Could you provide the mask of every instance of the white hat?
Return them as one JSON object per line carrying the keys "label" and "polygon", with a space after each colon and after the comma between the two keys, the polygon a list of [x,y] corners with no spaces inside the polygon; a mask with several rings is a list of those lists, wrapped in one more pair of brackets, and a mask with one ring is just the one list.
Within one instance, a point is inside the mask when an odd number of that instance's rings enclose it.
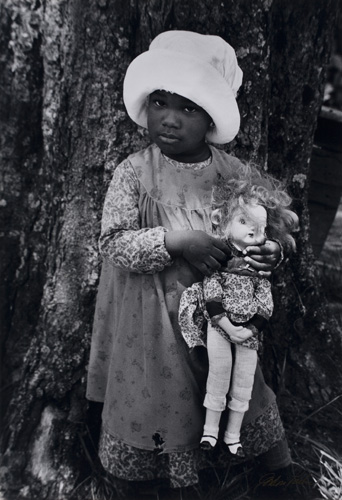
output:
{"label": "white hat", "polygon": [[128,67],[124,82],[123,98],[128,113],[132,120],[141,126],[147,128],[147,97],[156,90],[164,90],[178,94],[194,102],[205,110],[213,120],[215,127],[210,128],[206,137],[211,142],[222,144],[232,141],[238,132],[240,124],[240,116],[235,97],[242,82],[242,72],[238,65],[234,49],[220,37],[211,35],[204,35],[193,32],[176,30],[162,33],[155,38],[150,45],[149,50],[136,57]]}

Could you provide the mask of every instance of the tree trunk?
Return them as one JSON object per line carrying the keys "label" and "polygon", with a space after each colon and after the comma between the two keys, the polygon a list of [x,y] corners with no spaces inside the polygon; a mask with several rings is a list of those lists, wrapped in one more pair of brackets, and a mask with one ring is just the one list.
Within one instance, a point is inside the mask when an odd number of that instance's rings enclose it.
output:
{"label": "tree trunk", "polygon": [[[271,55],[271,96],[269,108],[268,139],[268,162],[270,170],[276,175],[287,180],[295,201],[295,208],[300,218],[300,231],[297,237],[297,253],[276,276],[275,282],[276,308],[269,333],[265,355],[271,362],[268,366],[268,375],[276,386],[283,385],[293,394],[307,402],[308,410],[317,408],[330,401],[340,392],[341,374],[337,360],[341,353],[341,339],[337,325],[328,312],[323,292],[320,287],[313,252],[309,242],[310,224],[307,200],[310,181],[310,160],[317,117],[320,109],[325,74],[324,70],[330,55],[329,49],[338,2],[319,2],[315,1],[287,2],[283,0],[278,2],[272,20],[274,28],[270,39]],[[309,9],[314,9],[317,15],[308,15]],[[278,368],[286,366],[286,370],[283,374]]]}
{"label": "tree trunk", "polygon": [[85,465],[91,463],[86,422],[85,378],[100,263],[97,246],[103,199],[112,172],[104,167],[109,160],[119,161],[148,143],[147,135],[130,122],[122,104],[122,79],[129,63],[159,32],[171,29],[183,29],[220,35],[235,47],[244,75],[244,84],[239,96],[242,124],[238,137],[229,147],[239,158],[264,163],[276,176],[287,179],[301,220],[297,254],[275,277],[277,309],[266,341],[265,354],[268,360],[267,378],[276,390],[282,375],[276,371],[287,355],[285,382],[310,404],[324,404],[339,391],[342,380],[335,367],[341,355],[340,341],[327,314],[317,280],[309,238],[307,199],[311,147],[322,94],[325,67],[328,61],[331,42],[330,37],[337,7],[336,1],[237,0],[112,0],[2,0],[0,5],[1,99],[3,192],[0,201],[4,226],[0,265],[2,274],[1,325],[3,405],[2,483],[7,499],[70,499],[76,486],[89,472]]}

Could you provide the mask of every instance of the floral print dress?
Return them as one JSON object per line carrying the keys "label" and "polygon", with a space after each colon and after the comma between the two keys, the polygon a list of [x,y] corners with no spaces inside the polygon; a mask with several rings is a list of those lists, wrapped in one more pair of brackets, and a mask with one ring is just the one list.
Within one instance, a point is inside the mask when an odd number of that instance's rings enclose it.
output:
{"label": "floral print dress", "polygon": [[[261,332],[249,321],[258,315],[268,321],[273,311],[273,301],[270,282],[265,278],[261,278],[253,272],[250,276],[238,274],[231,272],[221,271],[213,273],[211,277],[205,277],[202,283],[196,283],[183,292],[180,300],[179,313],[179,323],[183,337],[190,348],[197,346],[206,346],[206,328],[207,322],[211,322],[214,328],[229,342],[233,342],[229,336],[217,323],[218,319],[223,316],[227,316],[235,325],[243,325],[252,330],[253,336],[239,344],[244,347],[255,350],[259,350]],[[220,304],[225,312],[210,318],[206,308],[206,303],[214,301]]]}
{"label": "floral print dress", "polygon": [[[204,420],[203,403],[207,364],[199,360],[198,348],[190,352],[182,336],[178,323],[178,310],[181,293],[188,287],[202,280],[202,275],[182,258],[172,260],[165,247],[164,236],[167,230],[203,230],[211,233],[210,208],[212,186],[218,175],[228,176],[239,160],[211,146],[212,157],[209,161],[196,164],[183,164],[167,159],[154,144],[143,150],[130,156],[116,168],[104,204],[100,242],[100,251],[104,259],[98,293],[88,374],[87,398],[91,400],[104,402],[102,432],[99,454],[105,468],[119,478],[137,480],[169,477],[172,486],[186,486],[197,482],[197,472],[202,463],[198,448]],[[255,455],[266,451],[284,436],[273,393],[264,382],[258,369],[251,403],[245,419],[244,449]]]}

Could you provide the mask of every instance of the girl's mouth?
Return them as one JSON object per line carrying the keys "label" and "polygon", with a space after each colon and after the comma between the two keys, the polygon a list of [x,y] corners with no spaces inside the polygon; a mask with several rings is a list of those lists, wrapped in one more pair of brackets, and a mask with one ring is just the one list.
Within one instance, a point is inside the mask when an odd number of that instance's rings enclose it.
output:
{"label": "girl's mouth", "polygon": [[159,137],[162,143],[163,142],[165,144],[172,144],[179,141],[180,139],[176,136],[172,134],[160,134]]}

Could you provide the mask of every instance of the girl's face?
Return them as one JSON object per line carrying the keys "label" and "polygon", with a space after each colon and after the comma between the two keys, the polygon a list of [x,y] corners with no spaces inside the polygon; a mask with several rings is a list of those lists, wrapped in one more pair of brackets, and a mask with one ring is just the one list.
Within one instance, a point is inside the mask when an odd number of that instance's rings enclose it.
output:
{"label": "girl's face", "polygon": [[164,91],[156,91],[149,95],[148,112],[148,128],[151,139],[161,150],[165,155],[177,161],[189,163],[203,161],[210,157],[210,150],[205,141],[205,136],[212,121],[209,115],[200,107],[191,101],[179,95]]}
{"label": "girl's face", "polygon": [[261,245],[265,244],[266,238],[267,212],[263,206],[254,204],[244,205],[244,208],[238,207],[233,213],[233,215],[224,231],[224,236],[234,243],[242,250],[248,246]]}

